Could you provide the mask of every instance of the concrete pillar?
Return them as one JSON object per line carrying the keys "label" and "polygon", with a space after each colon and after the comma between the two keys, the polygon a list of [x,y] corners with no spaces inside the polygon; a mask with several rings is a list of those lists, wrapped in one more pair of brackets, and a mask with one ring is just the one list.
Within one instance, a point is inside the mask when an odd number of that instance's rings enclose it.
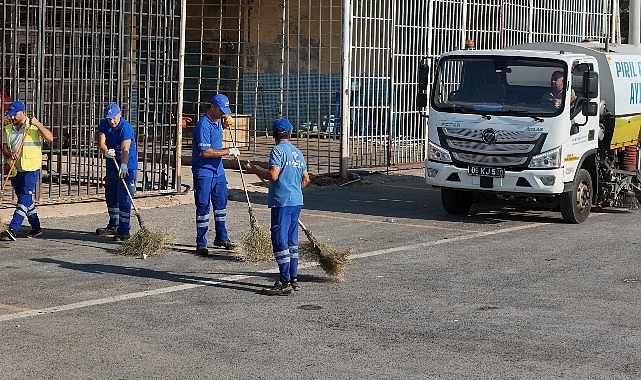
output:
{"label": "concrete pillar", "polygon": [[629,0],[629,28],[628,43],[632,45],[641,46],[641,0]]}

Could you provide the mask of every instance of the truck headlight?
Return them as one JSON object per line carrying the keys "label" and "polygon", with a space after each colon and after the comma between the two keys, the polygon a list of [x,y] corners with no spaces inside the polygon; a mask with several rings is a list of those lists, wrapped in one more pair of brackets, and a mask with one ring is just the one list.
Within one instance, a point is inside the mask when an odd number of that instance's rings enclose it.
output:
{"label": "truck headlight", "polygon": [[428,140],[428,160],[432,161],[445,162],[452,162],[451,156],[449,152],[438,145],[434,143],[430,140]]}
{"label": "truck headlight", "polygon": [[528,168],[535,168],[548,169],[559,168],[561,164],[561,147],[559,147],[537,155],[532,158]]}

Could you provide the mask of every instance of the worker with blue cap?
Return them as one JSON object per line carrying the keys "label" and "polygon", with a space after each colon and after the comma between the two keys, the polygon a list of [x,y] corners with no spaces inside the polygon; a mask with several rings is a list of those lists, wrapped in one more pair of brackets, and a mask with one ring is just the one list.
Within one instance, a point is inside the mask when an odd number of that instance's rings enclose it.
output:
{"label": "worker with blue cap", "polygon": [[5,126],[4,142],[2,146],[2,152],[5,158],[11,162],[7,175],[11,176],[12,186],[17,197],[17,204],[11,221],[7,229],[0,234],[1,239],[15,241],[22,223],[26,217],[31,227],[31,231],[27,235],[28,239],[38,237],[42,234],[40,221],[36,212],[33,196],[36,184],[39,179],[42,163],[42,149],[43,141],[53,142],[53,133],[34,117],[26,117],[26,105],[20,101],[14,101],[8,105],[6,115],[12,122]]}
{"label": "worker with blue cap", "polygon": [[208,242],[206,235],[209,229],[211,205],[213,205],[215,238],[212,246],[231,250],[235,249],[235,244],[229,239],[226,225],[228,189],[226,176],[224,171],[222,157],[228,155],[237,156],[241,153],[237,147],[223,148],[223,130],[226,126],[222,118],[232,113],[229,104],[229,99],[223,94],[217,94],[211,98],[208,109],[200,118],[194,127],[192,147],[192,166],[194,198],[196,209],[196,254],[203,256],[209,255]]}
{"label": "worker with blue cap", "polygon": [[107,226],[96,230],[98,235],[113,235],[113,239],[117,241],[124,241],[130,238],[131,223],[130,223],[132,204],[131,198],[135,195],[138,165],[136,141],[132,125],[122,116],[122,112],[118,104],[113,103],[106,106],[104,110],[104,118],[100,122],[99,127],[98,146],[106,159],[105,198],[109,219]]}
{"label": "worker with blue cap", "polygon": [[275,144],[270,153],[268,170],[257,165],[247,162],[246,167],[248,173],[256,174],[259,178],[269,181],[268,203],[271,213],[271,237],[274,255],[279,268],[279,278],[272,287],[263,289],[263,293],[267,295],[287,295],[301,288],[298,278],[298,259],[299,255],[298,242],[298,220],[303,204],[303,198],[302,189],[306,187],[310,181],[305,160],[301,151],[290,142],[293,126],[287,118],[278,118],[273,122],[272,130]]}

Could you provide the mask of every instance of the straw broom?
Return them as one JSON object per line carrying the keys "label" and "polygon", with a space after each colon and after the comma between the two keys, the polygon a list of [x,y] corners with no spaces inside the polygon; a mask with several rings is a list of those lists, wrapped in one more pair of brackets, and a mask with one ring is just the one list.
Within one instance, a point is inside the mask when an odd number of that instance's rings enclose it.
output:
{"label": "straw broom", "polygon": [[[137,208],[124,178],[120,178],[125,188],[130,199],[138,221],[140,229],[128,239],[121,244],[116,250],[117,254],[133,256],[141,256],[144,260],[149,256],[153,255],[164,249],[168,248],[169,244],[169,238],[166,232],[155,229],[151,229],[147,228],[143,221],[141,214]],[[118,166],[116,159],[112,157],[115,165]]]}
{"label": "straw broom", "polygon": [[[348,250],[339,250],[334,248],[329,245],[318,240],[310,230],[299,219],[298,223],[308,239],[308,244],[300,244],[300,250],[304,253],[311,255],[319,264],[326,274],[334,277],[338,280],[343,280],[347,265],[351,262],[349,257],[350,251]],[[262,183],[267,186],[267,182],[261,178]]]}
{"label": "straw broom", "polygon": [[[242,250],[238,255],[241,260],[249,262],[262,262],[274,259],[273,251],[271,241],[271,237],[269,233],[260,228],[258,224],[253,211],[244,179],[243,169],[238,155],[236,158],[239,168],[243,188],[248,206],[248,211],[250,218],[250,228],[248,232],[241,237]],[[233,120],[229,115],[225,115],[224,122],[227,127],[233,126]],[[232,141],[235,147],[236,145],[234,134],[229,131],[232,137]]]}
{"label": "straw broom", "polygon": [[316,259],[323,270],[329,275],[334,277],[339,280],[343,279],[347,267],[351,260],[349,259],[350,250],[338,250],[318,240],[313,234],[299,219],[298,223],[308,239],[308,243],[301,245],[301,250],[306,253],[310,254]]}

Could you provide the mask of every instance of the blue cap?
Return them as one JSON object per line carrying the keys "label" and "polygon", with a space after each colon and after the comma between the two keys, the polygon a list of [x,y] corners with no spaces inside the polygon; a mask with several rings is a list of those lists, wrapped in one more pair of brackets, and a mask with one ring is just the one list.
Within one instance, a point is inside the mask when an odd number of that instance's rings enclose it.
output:
{"label": "blue cap", "polygon": [[6,113],[6,116],[12,117],[16,115],[17,113],[22,111],[23,113],[26,109],[25,105],[23,102],[19,101],[13,101],[9,106],[9,107]]}
{"label": "blue cap", "polygon": [[112,119],[116,117],[121,111],[120,107],[117,104],[113,103],[107,106],[104,111],[104,117],[108,119]]}
{"label": "blue cap", "polygon": [[290,132],[293,128],[293,126],[287,118],[279,118],[274,121],[272,128],[274,136],[279,137],[281,137],[285,135]]}
{"label": "blue cap", "polygon": [[231,114],[232,112],[228,105],[230,105],[229,100],[225,95],[221,94],[218,94],[211,98],[211,104],[212,104],[219,107],[225,114]]}

